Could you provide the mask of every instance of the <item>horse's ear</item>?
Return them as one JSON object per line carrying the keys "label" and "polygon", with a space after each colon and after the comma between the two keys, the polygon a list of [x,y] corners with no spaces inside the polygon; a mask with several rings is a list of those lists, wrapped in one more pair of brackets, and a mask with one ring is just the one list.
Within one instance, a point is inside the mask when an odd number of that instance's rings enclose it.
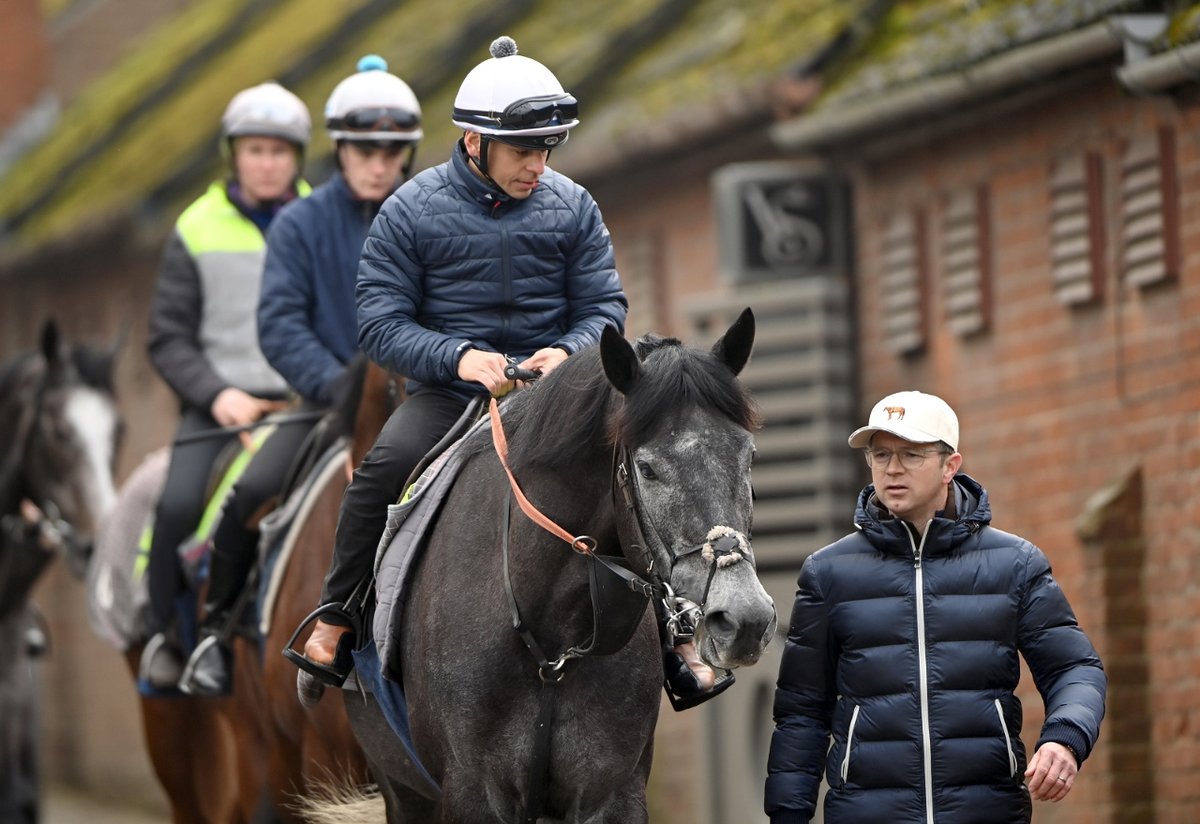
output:
{"label": "horse's ear", "polygon": [[719,340],[712,346],[712,353],[717,359],[726,364],[736,376],[740,373],[748,361],[752,350],[755,333],[755,320],[751,309],[747,307]]}
{"label": "horse's ear", "polygon": [[62,348],[61,336],[55,319],[51,318],[45,322],[42,330],[40,348],[45,360],[49,363],[54,363],[61,360]]}
{"label": "horse's ear", "polygon": [[603,368],[610,383],[622,394],[628,394],[636,383],[640,372],[639,362],[634,349],[614,327],[610,325],[603,328],[600,344],[600,351]]}

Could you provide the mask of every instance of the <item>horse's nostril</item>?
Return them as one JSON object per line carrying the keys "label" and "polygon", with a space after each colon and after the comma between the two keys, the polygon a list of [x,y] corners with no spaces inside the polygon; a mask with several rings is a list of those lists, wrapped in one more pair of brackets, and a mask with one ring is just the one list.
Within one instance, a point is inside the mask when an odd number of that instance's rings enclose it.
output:
{"label": "horse's nostril", "polygon": [[704,620],[707,631],[714,636],[728,638],[736,635],[738,628],[738,622],[732,618],[728,612],[721,610],[706,613]]}

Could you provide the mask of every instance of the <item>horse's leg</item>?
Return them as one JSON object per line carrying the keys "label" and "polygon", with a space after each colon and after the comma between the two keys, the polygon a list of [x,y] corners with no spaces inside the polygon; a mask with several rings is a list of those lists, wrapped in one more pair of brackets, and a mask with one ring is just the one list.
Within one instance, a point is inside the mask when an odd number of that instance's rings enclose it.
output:
{"label": "horse's leg", "polygon": [[587,820],[586,824],[648,824],[649,818],[646,795],[646,787],[649,775],[653,751],[653,738],[646,745],[634,774],[630,779],[613,797],[610,803],[606,804],[604,809],[594,816]]}
{"label": "horse's leg", "polygon": [[[153,769],[170,803],[172,824],[223,824],[246,821],[238,809],[235,776],[227,767],[233,756],[233,743],[227,725],[207,700],[183,697],[160,698],[140,697],[140,704],[144,739]],[[125,654],[132,677],[136,678],[141,649],[139,644]]]}

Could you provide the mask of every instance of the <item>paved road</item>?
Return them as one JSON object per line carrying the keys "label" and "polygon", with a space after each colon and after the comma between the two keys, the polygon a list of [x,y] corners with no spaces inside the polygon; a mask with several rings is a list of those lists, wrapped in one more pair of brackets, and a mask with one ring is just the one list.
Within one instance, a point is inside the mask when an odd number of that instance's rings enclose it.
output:
{"label": "paved road", "polygon": [[46,824],[169,824],[169,816],[164,813],[156,813],[142,809],[123,807],[111,799],[100,800],[72,789],[60,786],[51,786],[45,790],[43,798],[42,821]]}

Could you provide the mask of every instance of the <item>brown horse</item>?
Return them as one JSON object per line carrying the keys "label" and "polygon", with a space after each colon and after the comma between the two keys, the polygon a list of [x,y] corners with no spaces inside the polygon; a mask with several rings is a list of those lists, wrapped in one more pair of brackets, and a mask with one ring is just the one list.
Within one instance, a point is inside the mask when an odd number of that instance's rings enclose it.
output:
{"label": "brown horse", "polygon": [[[296,692],[296,668],[280,655],[293,630],[318,603],[322,583],[331,559],[334,534],[341,503],[351,472],[369,449],[398,401],[394,377],[362,360],[354,367],[359,370],[362,390],[354,394],[358,402],[341,411],[346,444],[333,465],[327,464],[300,510],[300,517],[290,526],[288,540],[292,542],[287,563],[265,608],[266,616],[262,658],[254,645],[244,641],[238,644],[238,683],[254,682],[256,714],[263,722],[268,749],[268,781],[276,808],[285,821],[302,820],[292,808],[295,798],[321,784],[364,784],[370,781],[362,751],[348,724],[344,701],[355,699],[338,689],[310,710],[300,705]],[[255,671],[258,677],[243,677]]]}
{"label": "brown horse", "polygon": [[[265,747],[260,737],[238,735],[240,725],[231,717],[238,698],[211,700],[178,695],[156,696],[142,694],[139,699],[144,739],[154,772],[168,799],[173,824],[243,824],[253,821],[265,781]],[[148,456],[122,484],[116,502],[101,527],[88,576],[88,597],[93,626],[102,637],[120,648],[135,683],[146,635],[135,609],[139,599],[144,603],[146,595],[131,584],[132,554],[164,485],[169,453],[164,448]],[[126,614],[113,611],[113,605],[133,604]]]}
{"label": "brown horse", "polygon": [[[383,371],[364,363],[356,366],[361,376],[348,402],[333,415],[346,443],[334,472],[327,465],[319,483],[311,489],[296,521],[289,529],[290,556],[268,609],[269,631],[261,643],[244,637],[237,639],[233,696],[223,698],[179,696],[140,698],[146,747],[156,774],[169,799],[173,824],[241,824],[263,820],[302,821],[293,807],[294,797],[319,783],[363,783],[368,779],[363,755],[348,726],[341,694],[330,696],[312,711],[302,708],[295,693],[296,669],[279,655],[291,631],[318,602],[321,584],[330,560],[335,526],[350,467],[365,455],[394,406],[393,380]],[[140,532],[161,490],[167,466],[165,450],[149,457],[126,481],[101,539],[127,548],[137,545]],[[143,642],[139,641],[124,651],[132,675],[136,678]],[[107,577],[92,575],[88,598],[96,599],[96,581]],[[266,799],[275,814],[262,810]],[[96,558],[108,556],[101,545]],[[107,576],[110,585],[121,576]]]}

